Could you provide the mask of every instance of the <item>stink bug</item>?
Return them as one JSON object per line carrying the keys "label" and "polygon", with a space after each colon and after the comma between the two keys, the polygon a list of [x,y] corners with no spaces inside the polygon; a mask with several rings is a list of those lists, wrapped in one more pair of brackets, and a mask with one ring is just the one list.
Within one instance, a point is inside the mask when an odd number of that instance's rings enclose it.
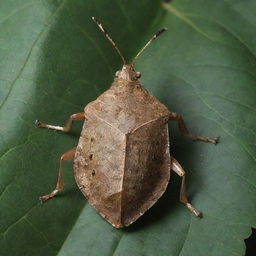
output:
{"label": "stink bug", "polygon": [[134,62],[147,46],[167,29],[162,29],[152,37],[146,45],[141,49],[132,62],[128,64],[119,49],[101,24],[94,17],[92,18],[119,54],[123,62],[122,70],[116,72],[116,77],[110,88],[85,107],[84,112],[71,115],[65,127],[55,126],[36,121],[37,126],[68,132],[71,128],[73,120],[85,120],[77,148],[68,151],[61,156],[59,174],[56,188],[49,194],[39,198],[44,201],[55,196],[58,192],[64,188],[64,168],[63,164],[65,160],[74,160],[74,174],[78,187],[94,208],[109,222],[117,228],[128,226],[135,221],[149,209],[164,193],[168,184],[171,170],[175,171],[182,179],[180,194],[180,201],[199,218],[202,214],[190,204],[186,195],[185,172],[178,162],[169,152],[169,143],[168,124],[169,120],[177,121],[181,132],[190,137],[206,142],[217,143],[217,138],[207,138],[190,133],[187,129],[181,115],[172,112],[147,91],[139,82],[140,73],[134,70]]}

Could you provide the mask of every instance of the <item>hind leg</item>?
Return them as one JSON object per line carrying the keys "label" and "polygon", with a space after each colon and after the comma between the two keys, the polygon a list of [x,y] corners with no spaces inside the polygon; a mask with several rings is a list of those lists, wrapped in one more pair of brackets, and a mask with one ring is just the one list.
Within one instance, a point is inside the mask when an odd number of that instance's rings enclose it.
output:
{"label": "hind leg", "polygon": [[186,174],[184,170],[175,158],[172,157],[171,164],[171,169],[175,172],[181,177],[182,177],[182,182],[180,190],[180,202],[184,204],[188,209],[198,217],[201,218],[202,216],[201,212],[200,212],[189,202],[186,191],[186,184],[185,180],[186,178],[185,174]]}
{"label": "hind leg", "polygon": [[64,161],[73,160],[74,160],[75,152],[76,152],[76,148],[73,148],[62,155],[60,159],[60,164],[58,178],[57,182],[56,187],[50,194],[46,195],[40,197],[39,200],[43,202],[55,196],[58,192],[64,188]]}

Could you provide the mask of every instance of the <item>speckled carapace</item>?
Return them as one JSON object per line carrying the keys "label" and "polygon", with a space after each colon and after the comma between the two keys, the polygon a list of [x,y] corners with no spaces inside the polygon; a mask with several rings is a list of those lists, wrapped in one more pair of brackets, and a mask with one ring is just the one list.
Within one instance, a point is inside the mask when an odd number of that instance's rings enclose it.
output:
{"label": "speckled carapace", "polygon": [[[94,101],[88,104],[82,113],[73,114],[69,119],[65,127],[55,126],[36,121],[37,126],[68,132],[74,120],[85,120],[77,148],[71,150],[62,155],[60,162],[60,167],[57,185],[53,192],[39,198],[43,201],[53,197],[64,187],[63,160],[74,160],[74,172],[77,185],[89,202],[106,220],[116,227],[128,226],[135,221],[149,209],[164,193],[168,184],[171,169],[183,178],[180,191],[180,201],[186,205],[188,209],[200,218],[202,214],[189,203],[186,193],[185,182],[185,172],[179,163],[169,154],[169,144],[168,121],[173,120],[178,121],[180,130],[186,135],[206,142],[217,143],[217,139],[198,136],[189,132],[186,127],[181,115],[172,112],[147,91],[139,82],[140,73],[134,70],[134,61],[128,65],[121,53],[102,25],[94,18],[93,18],[122,58],[124,64],[121,71],[116,72],[116,77],[111,87]],[[166,29],[162,29],[148,42],[136,56],[134,60],[138,57],[145,48]]]}

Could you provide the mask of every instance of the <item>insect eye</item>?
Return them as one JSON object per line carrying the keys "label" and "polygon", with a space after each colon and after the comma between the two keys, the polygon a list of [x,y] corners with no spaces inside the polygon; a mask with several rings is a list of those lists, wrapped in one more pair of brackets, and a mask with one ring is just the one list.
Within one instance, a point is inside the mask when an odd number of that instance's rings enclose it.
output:
{"label": "insect eye", "polygon": [[142,77],[141,76],[141,73],[140,72],[136,72],[137,79],[138,78]]}

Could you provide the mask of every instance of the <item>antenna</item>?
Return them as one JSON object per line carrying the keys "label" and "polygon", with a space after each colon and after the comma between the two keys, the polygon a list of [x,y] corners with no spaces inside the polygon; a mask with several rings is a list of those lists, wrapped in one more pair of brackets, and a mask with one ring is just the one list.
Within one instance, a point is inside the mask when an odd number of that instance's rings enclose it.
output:
{"label": "antenna", "polygon": [[138,53],[134,58],[132,62],[132,65],[135,61],[147,47],[148,46],[159,36],[164,32],[168,29],[167,28],[163,28],[159,30],[146,44]]}
{"label": "antenna", "polygon": [[126,60],[125,59],[121,53],[119,49],[116,45],[115,43],[109,35],[106,30],[98,20],[94,17],[92,17],[92,20],[97,24],[100,29],[105,35],[110,42],[114,47],[120,56],[123,62],[123,64],[126,64]]}

